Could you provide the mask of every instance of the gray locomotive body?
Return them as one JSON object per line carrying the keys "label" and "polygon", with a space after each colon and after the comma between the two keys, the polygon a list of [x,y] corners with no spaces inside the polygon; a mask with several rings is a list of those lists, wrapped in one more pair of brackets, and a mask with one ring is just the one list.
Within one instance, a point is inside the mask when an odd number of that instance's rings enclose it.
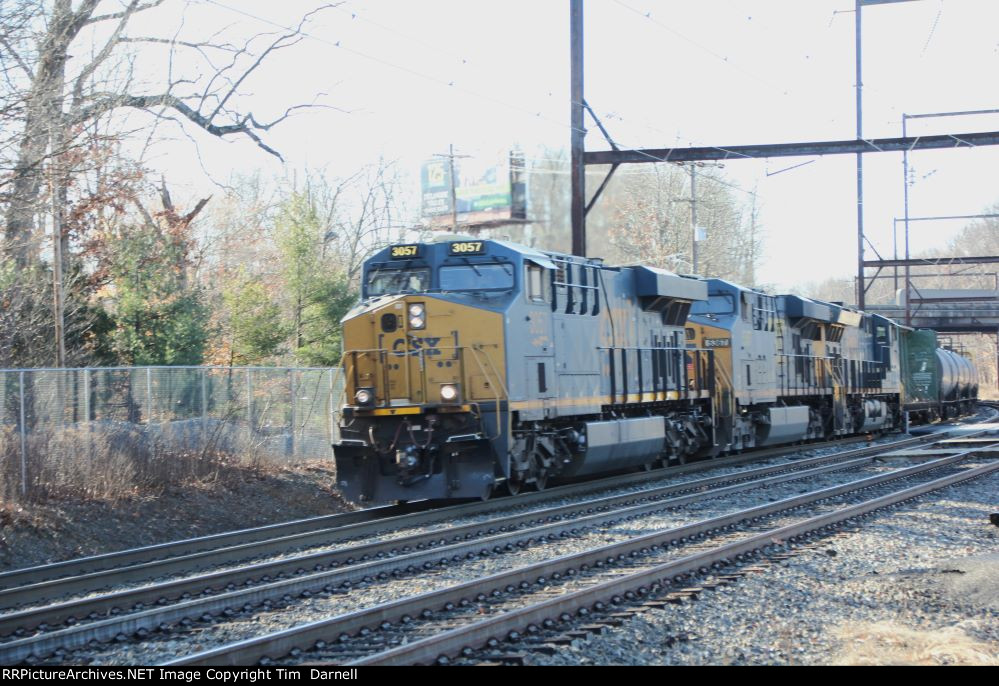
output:
{"label": "gray locomotive body", "polygon": [[515,493],[526,486],[542,489],[552,480],[581,477],[629,468],[668,465],[750,448],[900,428],[907,410],[935,417],[967,410],[978,389],[971,366],[948,351],[937,352],[936,339],[850,307],[789,295],[773,296],[721,280],[683,276],[648,266],[606,266],[602,261],[537,250],[507,242],[446,235],[432,242],[388,247],[365,262],[361,302],[344,318],[346,400],[334,449],[340,488],[351,500],[372,501],[488,496],[498,484]]}

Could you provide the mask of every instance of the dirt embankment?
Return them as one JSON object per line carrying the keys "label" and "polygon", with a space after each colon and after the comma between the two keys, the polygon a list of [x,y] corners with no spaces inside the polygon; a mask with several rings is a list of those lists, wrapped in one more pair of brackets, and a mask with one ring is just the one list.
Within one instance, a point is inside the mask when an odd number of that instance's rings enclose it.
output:
{"label": "dirt embankment", "polygon": [[74,497],[52,498],[40,503],[0,503],[0,570],[14,569],[79,557],[298,519],[347,511],[354,508],[335,492],[335,476],[332,461],[317,461],[293,467],[262,467],[230,470],[225,479],[207,480],[167,489],[154,495],[138,495],[114,501],[86,499]]}

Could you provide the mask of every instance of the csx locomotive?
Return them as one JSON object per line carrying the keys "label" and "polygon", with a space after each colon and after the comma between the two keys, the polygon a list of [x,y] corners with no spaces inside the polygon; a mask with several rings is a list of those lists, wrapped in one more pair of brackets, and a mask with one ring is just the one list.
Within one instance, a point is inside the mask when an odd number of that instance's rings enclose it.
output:
{"label": "csx locomotive", "polygon": [[361,502],[489,496],[498,484],[515,494],[527,485],[541,490],[550,481],[631,468],[652,468],[764,446],[900,428],[907,410],[928,418],[967,411],[978,391],[973,367],[962,357],[937,348],[935,333],[907,329],[876,315],[792,295],[773,296],[721,280],[679,275],[648,266],[606,266],[601,260],[540,251],[510,242],[446,234],[426,243],[393,245],[371,256],[363,267],[361,302],[343,318],[345,402],[334,449],[339,487],[346,497]]}

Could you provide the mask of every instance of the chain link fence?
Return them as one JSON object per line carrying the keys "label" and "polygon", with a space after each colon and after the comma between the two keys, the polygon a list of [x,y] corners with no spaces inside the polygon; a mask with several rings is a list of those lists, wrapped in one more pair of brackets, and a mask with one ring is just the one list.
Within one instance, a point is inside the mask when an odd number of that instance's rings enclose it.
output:
{"label": "chain link fence", "polygon": [[0,370],[0,456],[2,460],[0,495],[10,500],[59,490],[101,492],[154,485],[217,473],[224,466],[247,461],[329,458],[343,389],[339,370],[312,368],[164,367],[135,367],[131,368],[27,369]]}

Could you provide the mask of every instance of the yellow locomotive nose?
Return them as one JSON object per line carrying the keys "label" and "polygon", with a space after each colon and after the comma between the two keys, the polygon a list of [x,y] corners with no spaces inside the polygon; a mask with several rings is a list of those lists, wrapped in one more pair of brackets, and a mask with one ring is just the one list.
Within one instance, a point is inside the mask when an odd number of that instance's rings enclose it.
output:
{"label": "yellow locomotive nose", "polygon": [[495,400],[502,362],[502,318],[498,314],[436,298],[427,294],[408,294],[377,302],[344,322],[345,359],[344,364],[348,386],[347,398],[353,398],[360,389],[373,393],[374,401],[367,407],[390,407],[461,404],[473,400]]}

